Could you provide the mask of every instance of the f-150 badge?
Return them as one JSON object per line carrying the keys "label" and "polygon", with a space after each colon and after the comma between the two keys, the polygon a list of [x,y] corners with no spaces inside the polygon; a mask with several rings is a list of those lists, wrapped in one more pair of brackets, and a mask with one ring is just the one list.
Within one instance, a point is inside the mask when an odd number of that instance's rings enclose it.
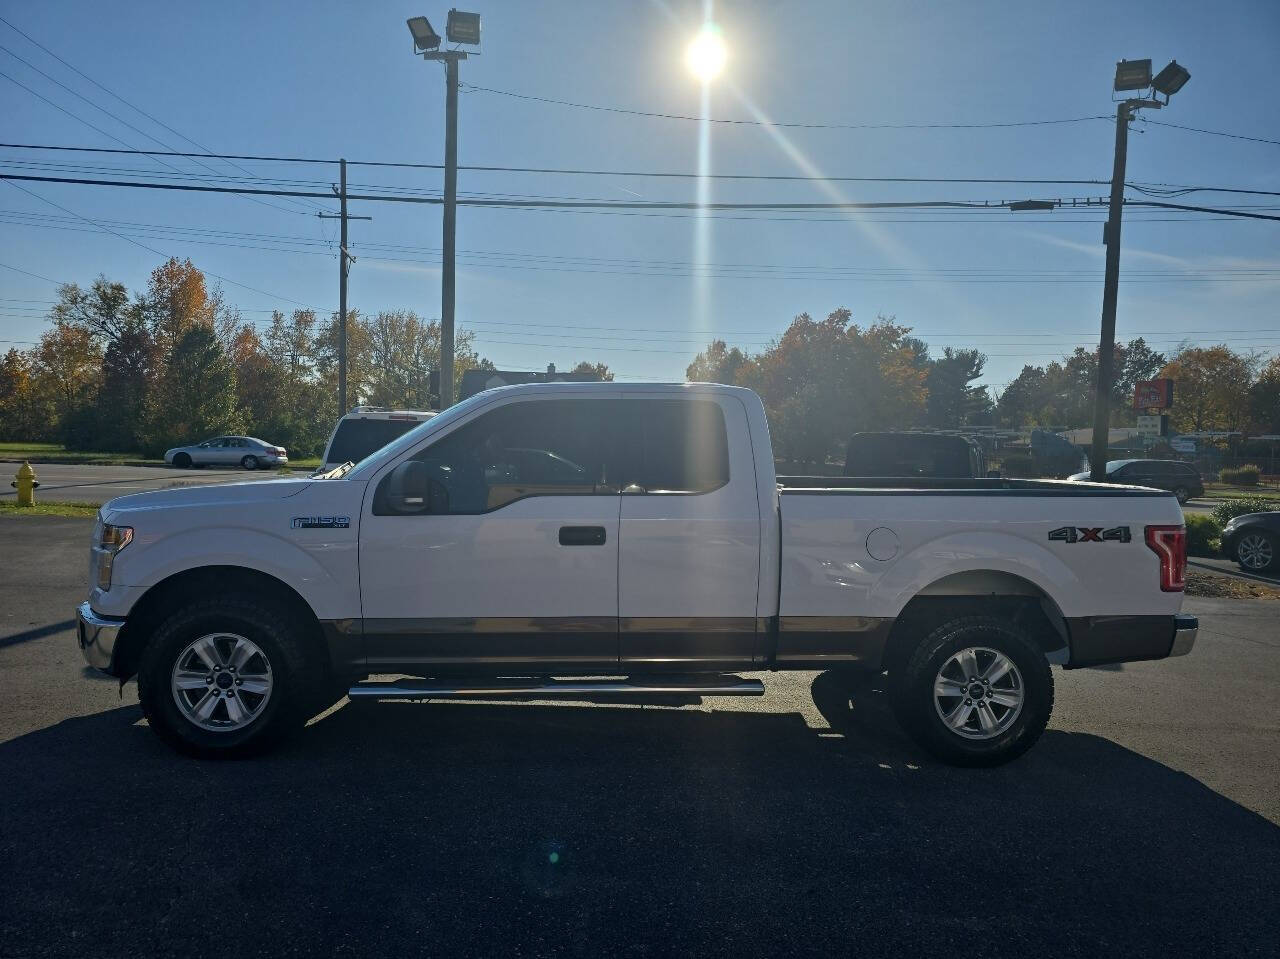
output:
{"label": "f-150 badge", "polygon": [[350,528],[350,518],[346,516],[301,516],[292,518],[291,524],[293,529],[319,529]]}
{"label": "f-150 badge", "polygon": [[1099,542],[1112,541],[1127,543],[1131,541],[1131,535],[1129,526],[1122,526],[1104,529],[1100,527],[1076,527],[1068,526],[1055,529],[1048,533],[1048,540],[1070,543],[1083,542]]}

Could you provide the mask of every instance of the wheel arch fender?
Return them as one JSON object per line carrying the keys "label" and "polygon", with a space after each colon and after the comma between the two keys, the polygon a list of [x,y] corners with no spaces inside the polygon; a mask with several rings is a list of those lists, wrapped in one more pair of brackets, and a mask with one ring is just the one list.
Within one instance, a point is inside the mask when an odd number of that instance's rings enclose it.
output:
{"label": "wheel arch fender", "polygon": [[168,573],[146,589],[134,603],[118,639],[112,672],[123,680],[135,674],[145,648],[158,625],[176,609],[196,598],[220,594],[233,594],[258,598],[282,609],[301,630],[307,644],[321,659],[326,673],[332,676],[347,672],[349,664],[360,657],[358,620],[322,622],[311,603],[295,588],[277,575],[252,565],[211,563],[188,566]]}
{"label": "wheel arch fender", "polygon": [[919,639],[943,621],[959,616],[983,614],[1007,617],[1030,631],[1051,662],[1066,662],[1069,652],[1069,634],[1065,612],[1059,597],[1082,588],[1078,577],[1061,559],[1025,540],[1006,533],[944,535],[917,548],[877,585],[872,598],[894,611],[894,622],[885,645],[882,667],[891,670],[904,662]]}

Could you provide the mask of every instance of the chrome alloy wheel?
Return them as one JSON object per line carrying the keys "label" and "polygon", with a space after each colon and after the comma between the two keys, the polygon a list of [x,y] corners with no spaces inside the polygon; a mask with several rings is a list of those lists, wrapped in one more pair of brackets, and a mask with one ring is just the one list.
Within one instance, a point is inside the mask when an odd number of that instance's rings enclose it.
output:
{"label": "chrome alloy wheel", "polygon": [[202,729],[217,732],[238,731],[252,722],[260,715],[270,698],[273,686],[271,666],[261,648],[245,637],[229,633],[212,633],[200,637],[188,645],[177,658],[171,676],[171,689],[175,701],[185,718]]}
{"label": "chrome alloy wheel", "polygon": [[1250,569],[1259,570],[1265,569],[1272,563],[1274,556],[1272,542],[1265,536],[1258,533],[1251,533],[1241,538],[1237,545],[1237,556],[1241,565]]}
{"label": "chrome alloy wheel", "polygon": [[967,739],[986,740],[1001,734],[1013,724],[1022,711],[1026,696],[1025,686],[1018,668],[1005,654],[993,649],[982,647],[972,647],[958,651],[948,658],[936,675],[934,683],[934,704],[938,715],[951,731]]}

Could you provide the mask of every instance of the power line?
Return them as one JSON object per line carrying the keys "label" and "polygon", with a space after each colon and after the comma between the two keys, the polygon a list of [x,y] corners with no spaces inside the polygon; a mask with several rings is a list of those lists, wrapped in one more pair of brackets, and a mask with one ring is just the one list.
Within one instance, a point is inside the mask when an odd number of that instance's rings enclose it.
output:
{"label": "power line", "polygon": [[1143,122],[1149,124],[1177,129],[1189,132],[1280,146],[1280,140],[1250,136],[1183,125],[1166,121],[1161,121],[1144,118]]}
{"label": "power line", "polygon": [[740,119],[714,118],[646,111],[570,101],[463,83],[463,89],[525,100],[594,111],[654,118],[746,126],[791,129],[834,129],[857,130],[892,129],[979,129],[1021,127],[1066,124],[1098,120],[1111,120],[1109,115],[1096,115],[1072,118],[1003,122],[966,123],[858,124],[786,122]]}
{"label": "power line", "polygon": [[1276,221],[1280,221],[1280,216],[1236,210],[1231,210],[1154,201],[1136,201],[1128,199],[1124,201],[1126,206],[1137,206],[1207,213],[1245,218]]}
{"label": "power line", "polygon": [[[207,149],[109,89],[67,61],[6,19],[0,16],[0,21],[45,53],[84,79],[126,106],[182,139],[199,147],[203,150]],[[112,113],[38,68],[17,54],[0,45],[3,51],[65,90],[151,141],[171,150],[171,145],[139,128]],[[296,212],[259,199],[252,201],[282,212]],[[213,168],[196,160],[201,166],[214,172]],[[321,209],[315,204],[309,204],[316,209]],[[244,173],[250,172],[238,167]]]}
{"label": "power line", "polygon": [[0,263],[0,267],[16,272],[59,285],[63,285],[61,281],[55,280],[37,273],[9,265],[10,264]]}
{"label": "power line", "polygon": [[[30,196],[98,228],[103,231],[161,257],[166,260],[172,259],[169,255],[156,249],[95,222],[95,221],[23,187],[6,177],[6,181],[13,187]],[[295,304],[314,311],[316,309],[307,304],[244,284],[208,270],[202,272],[232,285],[279,300]]]}

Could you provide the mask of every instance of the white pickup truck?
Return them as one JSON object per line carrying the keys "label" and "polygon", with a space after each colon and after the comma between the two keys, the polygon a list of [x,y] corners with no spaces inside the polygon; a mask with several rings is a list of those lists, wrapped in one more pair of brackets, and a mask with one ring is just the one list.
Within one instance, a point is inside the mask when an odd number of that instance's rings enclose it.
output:
{"label": "white pickup truck", "polygon": [[976,766],[1007,761],[1033,744],[1048,722],[1054,694],[1050,664],[1075,667],[1186,654],[1196,640],[1197,620],[1180,614],[1185,568],[1184,517],[1172,493],[1120,486],[990,479],[933,480],[776,477],[765,411],[754,392],[717,385],[584,383],[517,386],[483,392],[433,418],[364,460],[313,477],[156,491],[117,498],[103,506],[93,534],[89,600],[78,608],[80,646],[88,663],[124,680],[134,674],[149,724],[167,743],[192,754],[212,756],[259,751],[338,699],[573,698],[761,694],[763,685],[737,671],[867,669],[887,672],[894,712],[917,741],[945,761]]}

